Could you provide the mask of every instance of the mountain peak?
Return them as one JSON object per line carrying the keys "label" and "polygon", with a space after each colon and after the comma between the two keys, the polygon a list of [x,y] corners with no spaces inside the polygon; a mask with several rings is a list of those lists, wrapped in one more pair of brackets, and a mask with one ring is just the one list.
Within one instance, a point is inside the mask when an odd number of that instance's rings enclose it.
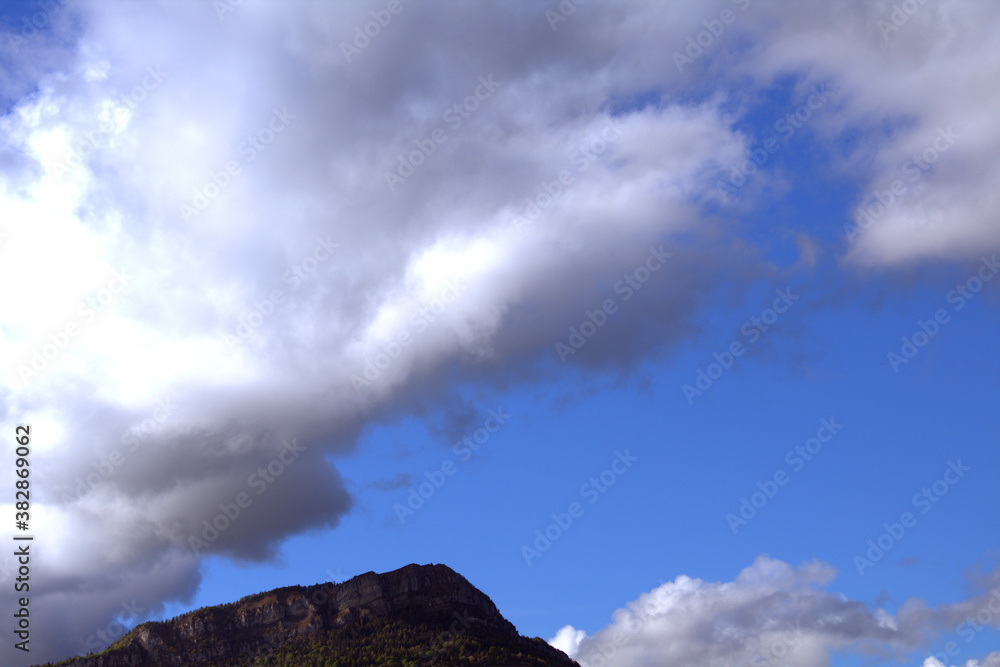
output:
{"label": "mountain peak", "polygon": [[104,652],[57,663],[63,667],[137,667],[171,665],[314,665],[383,664],[404,666],[458,660],[456,664],[495,665],[576,666],[566,655],[539,639],[522,638],[511,623],[505,619],[489,597],[448,566],[411,564],[386,573],[366,572],[341,583],[328,582],[311,586],[289,586],[248,596],[236,602],[195,610],[170,620],[146,622],[133,629]]}

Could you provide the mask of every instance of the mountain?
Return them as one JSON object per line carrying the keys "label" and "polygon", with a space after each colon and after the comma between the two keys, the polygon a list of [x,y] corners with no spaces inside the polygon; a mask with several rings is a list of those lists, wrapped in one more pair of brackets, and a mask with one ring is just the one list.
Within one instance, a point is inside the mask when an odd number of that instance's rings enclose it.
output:
{"label": "mountain", "polygon": [[491,599],[446,565],[411,565],[386,573],[367,572],[345,582],[281,588],[245,597],[237,602],[199,609],[167,621],[147,622],[134,628],[105,651],[56,663],[61,667],[153,667],[199,665],[218,667],[281,666],[314,667],[450,665],[549,667],[579,665],[541,639],[520,637],[514,626],[501,615]]}

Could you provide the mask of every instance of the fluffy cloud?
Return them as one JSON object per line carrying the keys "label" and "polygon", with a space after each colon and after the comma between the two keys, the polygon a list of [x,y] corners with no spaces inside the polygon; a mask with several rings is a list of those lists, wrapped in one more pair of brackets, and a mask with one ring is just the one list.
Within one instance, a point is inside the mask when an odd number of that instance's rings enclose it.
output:
{"label": "fluffy cloud", "polygon": [[[967,661],[963,665],[954,667],[997,667],[1000,663],[1000,653],[991,653],[982,660],[971,659]],[[946,664],[934,657],[929,657],[923,662],[921,667],[946,667]]]}
{"label": "fluffy cloud", "polygon": [[[989,612],[985,624],[1000,628],[1000,569],[991,575],[993,590],[954,604],[931,607],[917,599],[908,599],[892,614],[827,590],[836,575],[832,567],[815,561],[795,567],[762,555],[731,582],[709,582],[682,576],[642,595],[614,613],[611,624],[591,635],[567,625],[549,642],[566,651],[585,667],[641,667],[666,664],[696,664],[711,667],[728,665],[826,667],[833,653],[842,651],[884,657],[899,656],[920,648],[939,633],[948,630],[961,632],[970,617]],[[999,655],[993,653],[982,662],[983,667],[994,664]],[[932,657],[923,666],[941,665]],[[969,667],[981,664],[970,660]]]}
{"label": "fluffy cloud", "polygon": [[[469,9],[412,5],[348,64],[338,45],[369,19],[368,5],[245,2],[219,20],[211,4],[161,2],[132,7],[80,2],[58,11],[79,28],[72,56],[48,43],[52,70],[39,75],[35,92],[17,99],[4,117],[1,279],[26,286],[2,295],[5,427],[29,421],[38,433],[33,464],[40,473],[32,527],[51,538],[33,571],[50,586],[33,598],[39,617],[61,631],[36,633],[37,655],[54,658],[107,643],[74,610],[85,606],[112,624],[125,603],[150,615],[197,589],[200,558],[212,554],[245,560],[268,559],[283,538],[311,529],[335,527],[353,503],[328,456],[349,451],[363,427],[400,411],[419,412],[447,402],[456,381],[476,377],[529,379],[539,364],[553,365],[552,343],[651,253],[669,254],[677,234],[713,235],[696,213],[711,185],[702,175],[744,150],[717,102],[611,110],[610,101],[640,82],[642,52],[618,64],[614,34],[599,28],[592,43],[551,36],[540,8],[522,5]],[[643,308],[622,309],[605,338],[578,352],[571,364],[622,369],[695,331],[694,316],[719,275],[764,275],[752,250],[704,247],[665,261],[643,295]],[[513,50],[495,22],[516,26],[525,43]],[[589,69],[601,60],[608,76],[592,80]],[[480,45],[467,54],[465,38]]]}
{"label": "fluffy cloud", "polygon": [[576,656],[579,652],[580,643],[586,638],[586,631],[576,629],[571,626],[563,626],[549,642],[553,646],[563,651],[571,656]]}

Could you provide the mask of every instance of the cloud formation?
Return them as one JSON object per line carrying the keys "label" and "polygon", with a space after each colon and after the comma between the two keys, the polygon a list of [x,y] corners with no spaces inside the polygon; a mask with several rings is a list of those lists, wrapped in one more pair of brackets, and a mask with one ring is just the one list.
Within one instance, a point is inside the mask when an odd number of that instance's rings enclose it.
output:
{"label": "cloud formation", "polygon": [[[611,624],[591,635],[566,625],[549,641],[587,667],[641,667],[666,664],[696,664],[708,667],[737,665],[764,666],[827,667],[833,653],[848,652],[890,660],[923,648],[939,633],[956,632],[962,638],[975,627],[1000,627],[1000,569],[991,574],[992,589],[958,603],[930,606],[920,599],[909,598],[892,613],[827,590],[836,575],[831,566],[815,561],[795,567],[763,555],[730,582],[710,582],[681,576],[643,595],[614,612]],[[1000,654],[990,654],[981,666],[994,665]],[[937,657],[928,657],[923,667],[938,667]],[[973,627],[978,615],[986,620]],[[969,667],[981,664],[971,659]]]}
{"label": "cloud formation", "polygon": [[[970,659],[958,667],[997,667],[1000,663],[1000,653],[993,652],[982,660]],[[923,662],[921,667],[946,667],[944,663],[934,657],[929,657]]]}

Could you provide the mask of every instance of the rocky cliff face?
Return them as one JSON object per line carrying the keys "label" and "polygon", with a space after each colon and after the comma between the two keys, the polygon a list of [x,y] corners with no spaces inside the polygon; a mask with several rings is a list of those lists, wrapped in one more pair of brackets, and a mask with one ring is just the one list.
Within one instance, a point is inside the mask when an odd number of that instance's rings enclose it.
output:
{"label": "rocky cliff face", "polygon": [[[419,638],[420,647],[399,647],[413,664],[432,664],[457,652],[456,644],[475,639],[471,649],[467,646],[461,650],[507,656],[510,665],[577,665],[565,655],[540,640],[521,637],[511,623],[504,619],[490,598],[469,583],[465,578],[444,565],[411,565],[384,574],[365,573],[343,583],[282,588],[244,598],[238,602],[194,611],[169,621],[145,623],[137,627],[104,652],[59,663],[62,667],[138,667],[172,665],[252,665],[272,655],[293,653],[306,642],[327,647],[330,652],[366,641],[365,630],[373,628],[385,636]],[[420,628],[420,634],[408,633],[409,628]],[[292,662],[272,662],[268,664],[297,664]],[[352,629],[351,639],[343,639]]]}

